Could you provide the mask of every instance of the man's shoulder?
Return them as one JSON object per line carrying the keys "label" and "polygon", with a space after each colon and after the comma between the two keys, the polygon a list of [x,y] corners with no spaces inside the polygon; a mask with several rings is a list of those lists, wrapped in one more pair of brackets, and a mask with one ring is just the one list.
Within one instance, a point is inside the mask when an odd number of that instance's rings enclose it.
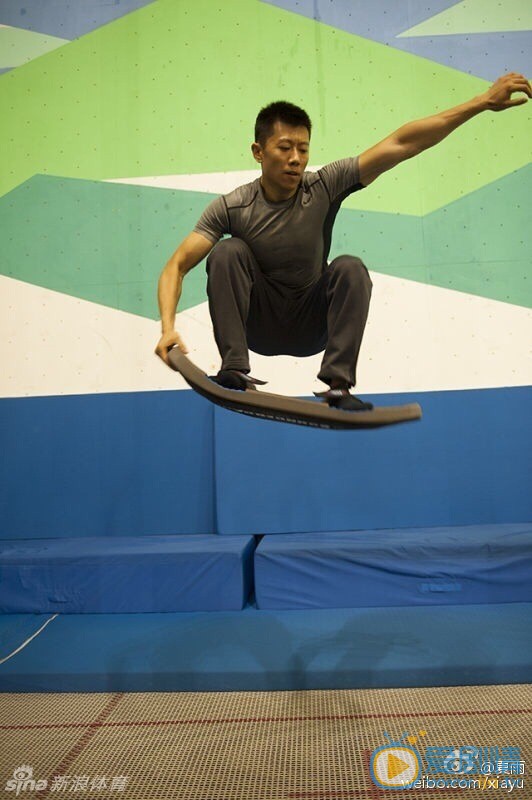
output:
{"label": "man's shoulder", "polygon": [[322,167],[313,167],[313,171],[305,171],[302,176],[303,188],[306,190],[321,180],[320,176],[319,171]]}
{"label": "man's shoulder", "polygon": [[230,192],[223,195],[223,197],[228,209],[231,209],[248,206],[255,200],[259,191],[259,177],[253,181],[235,188],[235,189]]}

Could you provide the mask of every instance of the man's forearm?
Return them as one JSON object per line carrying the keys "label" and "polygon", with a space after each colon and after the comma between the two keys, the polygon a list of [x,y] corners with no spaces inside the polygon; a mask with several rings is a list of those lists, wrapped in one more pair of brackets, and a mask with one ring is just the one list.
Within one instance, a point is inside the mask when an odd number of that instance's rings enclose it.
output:
{"label": "man's forearm", "polygon": [[458,127],[481,112],[489,109],[489,103],[485,95],[480,95],[467,102],[432,116],[405,124],[394,133],[399,144],[410,149],[414,155],[438,143]]}
{"label": "man's forearm", "polygon": [[176,309],[181,295],[183,277],[175,262],[169,262],[161,274],[158,286],[158,298],[161,320],[162,332],[166,333],[174,330]]}
{"label": "man's forearm", "polygon": [[[439,143],[455,129],[479,113],[487,110],[498,112],[527,102],[532,96],[532,85],[522,74],[511,72],[499,78],[486,92],[460,105],[426,118],[405,124],[377,144],[360,154],[359,159],[360,182],[366,187],[383,173],[404,161]],[[516,93],[520,93],[516,98],[512,97]]]}

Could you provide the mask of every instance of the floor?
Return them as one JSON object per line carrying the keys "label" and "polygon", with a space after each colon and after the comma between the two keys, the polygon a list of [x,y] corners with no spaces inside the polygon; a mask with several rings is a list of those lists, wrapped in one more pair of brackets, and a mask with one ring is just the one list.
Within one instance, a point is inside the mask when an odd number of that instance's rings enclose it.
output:
{"label": "floor", "polygon": [[[372,752],[392,740],[393,747],[374,761],[374,769],[382,786],[418,779],[417,787],[402,790],[402,800],[450,797],[478,797],[479,788],[495,798],[510,792],[508,781],[513,781],[512,797],[532,798],[532,783],[527,787],[526,763],[532,763],[532,684],[419,689],[345,690],[322,691],[194,693],[0,694],[0,792],[9,790],[5,797],[60,797],[203,800],[347,800],[351,798],[390,798],[390,793],[371,779]],[[445,758],[449,767],[471,764],[470,779],[480,782],[478,788],[437,788],[443,778],[464,781],[468,774],[443,774]],[[480,775],[479,763],[485,761],[511,760],[516,775]],[[525,774],[518,774],[519,762],[525,765]]]}

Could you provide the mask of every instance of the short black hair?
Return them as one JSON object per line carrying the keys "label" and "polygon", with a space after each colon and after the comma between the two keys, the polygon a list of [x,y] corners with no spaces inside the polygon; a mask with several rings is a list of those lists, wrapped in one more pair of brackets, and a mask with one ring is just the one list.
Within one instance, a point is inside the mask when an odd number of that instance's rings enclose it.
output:
{"label": "short black hair", "polygon": [[264,147],[268,138],[273,134],[273,128],[276,120],[295,127],[303,126],[308,129],[310,138],[312,124],[308,115],[304,110],[293,104],[285,101],[276,101],[262,108],[257,117],[255,124],[255,141]]}

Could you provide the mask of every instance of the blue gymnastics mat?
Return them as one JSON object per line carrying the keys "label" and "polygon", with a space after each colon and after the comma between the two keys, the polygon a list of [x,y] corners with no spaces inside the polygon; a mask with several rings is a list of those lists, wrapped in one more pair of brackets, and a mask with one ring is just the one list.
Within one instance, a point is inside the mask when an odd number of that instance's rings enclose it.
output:
{"label": "blue gymnastics mat", "polygon": [[20,540],[0,540],[0,613],[59,612],[63,614],[102,613],[144,613],[242,610],[248,601],[252,587],[252,563],[255,541],[253,536],[220,537],[214,534],[186,534],[173,536],[91,537]]}
{"label": "blue gymnastics mat", "polygon": [[[214,415],[217,532],[224,535],[255,533],[279,535],[310,531],[336,531],[515,523],[532,519],[530,452],[530,410],[532,403],[532,386],[508,388],[371,395],[365,397],[379,406],[419,402],[423,410],[423,421],[372,430],[342,431],[320,430],[250,418],[216,406]],[[234,442],[245,442],[245,447],[236,447]]]}
{"label": "blue gymnastics mat", "polygon": [[[407,687],[523,683],[532,681],[532,603],[490,605],[338,609],[306,611],[260,611],[250,604],[241,612],[158,614],[72,615],[51,617],[47,615],[5,615],[0,617],[0,692],[247,691]],[[40,633],[14,655],[8,656],[40,629]]]}
{"label": "blue gymnastics mat", "polygon": [[[0,398],[0,423],[3,457],[0,462],[1,539],[26,539],[60,537],[116,537],[158,534],[176,535],[210,534],[215,530],[213,435],[214,417],[212,405],[191,391],[176,390],[34,397]],[[182,463],[186,453],[186,470]]]}
{"label": "blue gymnastics mat", "polygon": [[532,602],[532,523],[427,528],[268,535],[262,539],[255,552],[255,594],[259,609],[351,608],[360,607],[479,604],[484,603]]}

